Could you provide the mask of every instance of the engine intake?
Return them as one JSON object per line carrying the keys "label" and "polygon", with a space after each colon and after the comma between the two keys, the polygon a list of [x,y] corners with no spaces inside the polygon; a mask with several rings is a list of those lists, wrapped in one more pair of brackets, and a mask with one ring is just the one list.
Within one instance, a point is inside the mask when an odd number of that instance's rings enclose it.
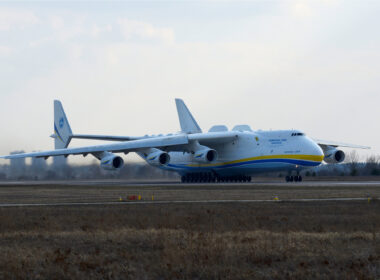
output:
{"label": "engine intake", "polygon": [[196,151],[194,154],[194,160],[200,162],[209,163],[214,162],[217,158],[218,156],[216,151],[212,149],[202,149],[204,150]]}
{"label": "engine intake", "polygon": [[344,161],[345,157],[345,153],[341,150],[339,150],[335,148],[332,148],[325,151],[324,152],[324,161],[327,163],[340,163]]}
{"label": "engine intake", "polygon": [[108,155],[102,158],[101,159],[101,163],[100,165],[103,169],[108,170],[117,170],[121,168],[124,164],[124,160],[119,156],[112,154],[108,154]]}
{"label": "engine intake", "polygon": [[167,153],[163,151],[157,151],[147,155],[146,158],[149,164],[155,165],[159,166],[166,165],[170,162],[170,155]]}

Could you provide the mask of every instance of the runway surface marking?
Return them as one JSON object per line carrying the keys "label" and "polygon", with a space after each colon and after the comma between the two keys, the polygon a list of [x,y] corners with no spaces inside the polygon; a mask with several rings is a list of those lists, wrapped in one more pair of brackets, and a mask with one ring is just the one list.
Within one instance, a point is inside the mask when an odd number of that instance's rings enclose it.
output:
{"label": "runway surface marking", "polygon": [[270,202],[274,203],[285,202],[305,202],[328,201],[369,201],[377,198],[362,198],[332,198],[310,199],[298,199],[276,200],[275,199],[269,200],[202,200],[196,201],[192,200],[184,201],[179,200],[165,201],[137,201],[107,202],[83,202],[61,203],[6,203],[0,204],[0,207],[27,207],[60,206],[80,206],[103,205],[135,205],[140,204],[144,205],[149,204],[188,204],[221,203],[255,203]]}

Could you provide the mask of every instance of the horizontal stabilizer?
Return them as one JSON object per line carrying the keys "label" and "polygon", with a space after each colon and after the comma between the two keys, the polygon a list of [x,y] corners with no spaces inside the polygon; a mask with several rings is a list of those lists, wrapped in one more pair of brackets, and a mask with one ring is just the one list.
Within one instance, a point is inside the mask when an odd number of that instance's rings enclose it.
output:
{"label": "horizontal stabilizer", "polygon": [[114,141],[129,141],[141,139],[143,137],[139,137],[121,136],[101,135],[95,135],[79,134],[75,134],[71,136],[71,138],[76,139],[84,139],[95,140]]}

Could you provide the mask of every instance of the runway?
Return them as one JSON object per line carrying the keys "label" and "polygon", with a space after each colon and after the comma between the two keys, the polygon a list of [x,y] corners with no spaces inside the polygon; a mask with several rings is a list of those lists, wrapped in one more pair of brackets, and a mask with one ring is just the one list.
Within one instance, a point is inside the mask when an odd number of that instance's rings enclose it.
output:
{"label": "runway", "polygon": [[[347,182],[337,181],[322,182],[318,181],[311,181],[299,183],[286,183],[275,181],[268,181],[249,183],[197,184],[183,184],[173,181],[166,182],[142,181],[101,180],[84,181],[4,182],[0,182],[0,207],[30,207],[57,206],[66,207],[70,206],[123,205],[148,205],[183,204],[221,204],[276,203],[280,202],[295,203],[357,201],[377,200],[380,196],[380,181],[351,181]],[[136,197],[141,197],[141,200],[136,200]]]}
{"label": "runway", "polygon": [[183,187],[192,186],[255,186],[259,185],[264,187],[267,186],[292,186],[323,187],[346,186],[376,186],[380,187],[380,181],[362,180],[354,181],[344,180],[342,181],[338,180],[318,181],[320,180],[288,183],[282,180],[277,179],[271,180],[260,178],[249,183],[183,183],[173,180],[169,181],[155,180],[85,180],[48,181],[0,181],[0,186],[38,186],[49,185],[72,186],[124,186],[126,187],[133,186],[149,187],[160,186]]}
{"label": "runway", "polygon": [[135,201],[105,202],[86,202],[64,203],[20,203],[0,204],[0,208],[3,207],[38,207],[71,206],[84,206],[107,205],[127,205],[166,204],[211,204],[218,203],[216,204],[227,203],[281,203],[312,202],[324,202],[328,201],[332,202],[347,201],[367,201],[369,204],[372,200],[380,198],[369,198],[336,198],[314,199],[301,199],[275,200],[277,199],[269,200],[200,200],[188,201],[184,200],[180,201]]}

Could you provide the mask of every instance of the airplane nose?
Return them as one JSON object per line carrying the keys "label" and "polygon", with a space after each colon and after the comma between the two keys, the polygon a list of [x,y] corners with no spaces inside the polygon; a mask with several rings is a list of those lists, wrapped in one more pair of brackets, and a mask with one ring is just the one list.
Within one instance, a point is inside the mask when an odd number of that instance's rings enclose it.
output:
{"label": "airplane nose", "polygon": [[320,158],[321,163],[322,162],[324,158],[324,153],[320,146],[316,143],[313,141],[311,141],[310,146],[311,151],[310,151],[312,156],[313,155],[314,155]]}

